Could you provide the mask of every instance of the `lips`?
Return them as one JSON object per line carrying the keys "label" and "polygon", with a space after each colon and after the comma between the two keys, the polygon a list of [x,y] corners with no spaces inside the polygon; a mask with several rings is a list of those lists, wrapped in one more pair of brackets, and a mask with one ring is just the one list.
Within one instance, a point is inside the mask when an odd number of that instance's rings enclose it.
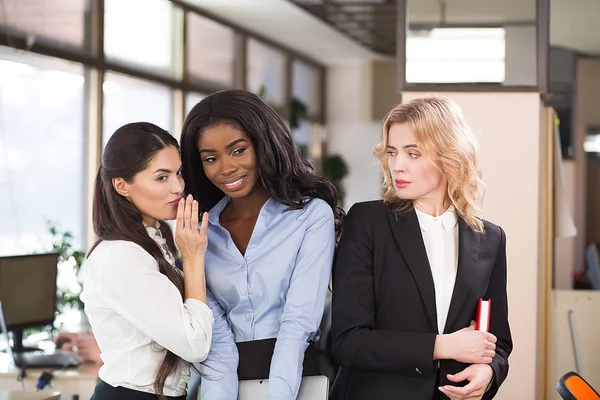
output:
{"label": "lips", "polygon": [[411,182],[409,181],[404,180],[400,179],[396,179],[394,182],[396,187],[399,188],[404,188],[411,184]]}
{"label": "lips", "polygon": [[181,198],[181,197],[178,198],[168,203],[171,206],[177,206]]}
{"label": "lips", "polygon": [[246,179],[246,175],[238,177],[229,179],[220,183],[225,189],[230,190],[235,190],[240,189],[244,184]]}

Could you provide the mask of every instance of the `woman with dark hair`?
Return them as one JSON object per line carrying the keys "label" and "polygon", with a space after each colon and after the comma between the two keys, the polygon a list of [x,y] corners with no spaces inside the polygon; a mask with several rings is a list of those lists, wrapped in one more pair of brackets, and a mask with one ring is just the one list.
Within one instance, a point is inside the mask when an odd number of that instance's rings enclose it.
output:
{"label": "woman with dark hair", "polygon": [[[183,199],[184,182],[181,176],[181,161],[177,142],[169,133],[150,123],[132,123],[119,128],[107,143],[96,180],[93,204],[93,224],[98,240],[89,252],[84,271],[84,289],[81,295],[90,324],[102,353],[101,357],[104,363],[99,372],[100,380],[91,399],[184,399],[191,363],[204,360],[208,353],[212,335],[213,315],[206,303],[204,260],[207,244],[207,215],[202,215],[202,225],[198,226],[198,203],[190,197]],[[182,257],[185,276],[174,266],[172,255],[159,236],[158,220],[177,219],[176,239]]]}
{"label": "woman with dark hair", "polygon": [[202,365],[201,399],[205,400],[220,399],[238,399],[238,379],[269,379],[268,399],[296,399],[303,376],[320,375],[314,347],[323,313],[336,239],[345,212],[337,206],[337,192],[332,183],[313,174],[309,163],[302,159],[283,120],[257,96],[247,91],[227,90],[208,96],[194,107],[185,119],[181,140],[184,176],[189,192],[198,200],[202,210],[209,210],[209,230],[210,241],[206,255],[208,301],[215,317],[213,340],[208,358]]}

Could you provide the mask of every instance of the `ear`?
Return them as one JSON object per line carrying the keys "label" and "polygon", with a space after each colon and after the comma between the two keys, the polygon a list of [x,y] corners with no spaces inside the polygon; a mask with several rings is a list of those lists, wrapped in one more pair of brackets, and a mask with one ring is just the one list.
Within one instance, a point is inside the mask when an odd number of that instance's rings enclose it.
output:
{"label": "ear", "polygon": [[112,182],[113,187],[117,193],[126,198],[129,198],[129,193],[130,185],[122,178],[114,178],[113,177]]}

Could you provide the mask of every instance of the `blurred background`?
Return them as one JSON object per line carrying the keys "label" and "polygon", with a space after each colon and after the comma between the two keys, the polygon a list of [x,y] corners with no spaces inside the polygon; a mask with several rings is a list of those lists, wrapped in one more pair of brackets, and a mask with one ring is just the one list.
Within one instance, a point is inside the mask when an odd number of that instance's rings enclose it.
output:
{"label": "blurred background", "polygon": [[[52,337],[58,330],[82,326],[78,271],[86,251],[95,240],[91,225],[91,193],[103,146],[117,127],[132,121],[151,121],[179,137],[184,115],[205,96],[221,89],[245,89],[261,95],[288,123],[300,151],[313,165],[316,172],[332,179],[342,193],[346,210],[358,201],[378,199],[381,174],[371,152],[381,135],[381,120],[395,104],[432,93],[448,96],[461,106],[478,137],[487,190],[483,207],[486,218],[502,226],[507,231],[510,316],[515,345],[509,376],[497,399],[558,399],[554,386],[561,375],[571,370],[579,372],[592,384],[600,388],[600,321],[600,267],[596,245],[600,240],[600,2],[593,0],[21,0],[0,0],[0,301],[14,309],[30,299],[42,274],[51,283],[52,294],[37,301],[55,306],[19,323],[8,321],[9,329],[36,338]],[[18,256],[55,252],[56,280],[25,266],[19,270],[29,284],[17,285],[8,271]],[[15,387],[16,373],[0,357],[0,389]],[[55,385],[63,393],[85,396],[86,391],[58,380]],[[82,379],[94,380],[94,371],[86,370]]]}

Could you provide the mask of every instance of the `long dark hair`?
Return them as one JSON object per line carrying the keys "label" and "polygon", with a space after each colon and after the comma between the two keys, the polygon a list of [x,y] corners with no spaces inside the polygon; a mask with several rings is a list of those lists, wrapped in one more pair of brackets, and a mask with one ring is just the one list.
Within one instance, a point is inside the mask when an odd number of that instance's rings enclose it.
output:
{"label": "long dark hair", "polygon": [[336,232],[339,236],[345,213],[338,205],[338,194],[334,185],[327,179],[314,174],[312,166],[300,156],[289,130],[281,117],[270,107],[257,96],[250,92],[242,90],[225,90],[213,94],[200,101],[188,114],[184,122],[181,139],[181,147],[183,166],[183,173],[187,192],[192,194],[204,210],[208,211],[224,197],[224,193],[209,181],[204,172],[198,149],[198,138],[205,129],[222,123],[227,124],[246,133],[253,144],[257,155],[259,177],[263,186],[273,198],[292,209],[303,209],[312,198],[320,198],[328,203],[335,215]]}
{"label": "long dark hair", "polygon": [[[109,140],[103,152],[102,163],[96,178],[93,203],[93,224],[94,230],[99,239],[92,247],[88,256],[102,240],[126,240],[137,244],[150,254],[157,260],[160,272],[166,276],[179,290],[183,300],[184,292],[184,284],[182,275],[166,260],[159,246],[148,234],[143,222],[143,217],[139,210],[132,203],[115,191],[112,182],[112,178],[122,178],[127,182],[132,182],[135,175],[146,168],[159,151],[170,146],[179,148],[177,140],[166,131],[153,124],[144,122],[138,122],[125,125],[115,131]],[[168,350],[155,375],[154,389],[159,398],[164,398],[163,390],[166,379],[176,370],[181,359],[173,353]]]}

